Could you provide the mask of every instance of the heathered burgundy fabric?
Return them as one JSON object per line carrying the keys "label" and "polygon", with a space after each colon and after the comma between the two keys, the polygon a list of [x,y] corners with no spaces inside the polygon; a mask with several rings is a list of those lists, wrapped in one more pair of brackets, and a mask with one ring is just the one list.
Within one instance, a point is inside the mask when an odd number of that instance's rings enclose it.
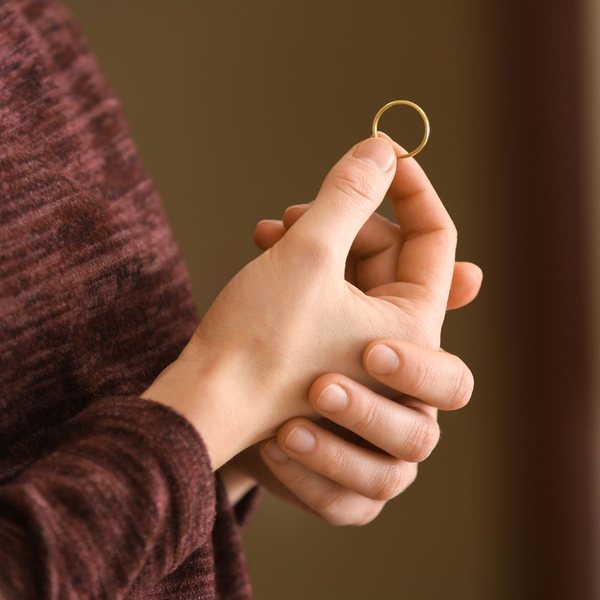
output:
{"label": "heathered burgundy fabric", "polygon": [[233,509],[229,504],[219,474],[213,475],[202,438],[185,418],[161,404],[138,398],[160,371],[178,356],[199,323],[188,274],[170,230],[160,200],[130,138],[118,100],[98,69],[89,47],[67,10],[49,0],[0,1],[0,599],[149,598],[158,599],[249,598],[251,593],[240,537],[243,526],[257,505],[256,488]]}

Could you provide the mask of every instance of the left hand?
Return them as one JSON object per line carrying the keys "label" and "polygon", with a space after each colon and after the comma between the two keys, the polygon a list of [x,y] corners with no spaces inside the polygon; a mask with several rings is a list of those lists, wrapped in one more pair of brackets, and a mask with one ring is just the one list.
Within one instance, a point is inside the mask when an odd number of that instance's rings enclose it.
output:
{"label": "left hand", "polygon": [[[391,400],[342,375],[326,374],[316,380],[309,391],[309,401],[315,410],[327,419],[318,424],[301,417],[292,419],[279,428],[277,436],[259,443],[240,456],[241,466],[274,495],[295,506],[334,525],[363,525],[373,520],[381,511],[387,502],[405,490],[417,476],[417,464],[427,458],[439,441],[439,428],[436,418],[436,409],[453,410],[463,407],[469,401],[473,387],[473,379],[469,370],[460,359],[445,352],[423,348],[405,341],[386,339],[370,343],[363,356],[366,370],[380,382],[405,394],[397,399]],[[397,369],[390,375],[379,375],[370,369],[369,356],[374,347],[383,342],[394,350],[399,359]],[[334,397],[339,398],[339,387],[347,396],[345,404],[336,408],[323,404],[323,392],[335,390]]]}

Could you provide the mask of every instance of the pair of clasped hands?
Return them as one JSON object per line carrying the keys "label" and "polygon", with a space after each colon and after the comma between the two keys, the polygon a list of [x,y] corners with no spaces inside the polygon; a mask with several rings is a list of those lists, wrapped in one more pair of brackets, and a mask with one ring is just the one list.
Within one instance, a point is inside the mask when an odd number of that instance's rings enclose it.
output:
{"label": "pair of clasped hands", "polygon": [[[281,221],[260,221],[253,237],[264,253],[243,268],[220,293],[180,356],[159,375],[142,397],[167,404],[186,417],[200,432],[215,471],[219,469],[233,501],[258,481],[277,496],[330,523],[362,525],[375,519],[385,504],[415,481],[418,463],[427,458],[439,440],[437,410],[456,410],[469,402],[473,388],[473,375],[460,359],[440,349],[441,329],[447,309],[462,307],[472,301],[480,290],[483,272],[471,263],[455,263],[457,235],[455,226],[424,172],[413,158],[397,160],[396,155],[405,152],[384,133],[355,145],[328,173],[314,202],[289,208]],[[397,224],[374,212],[386,196],[391,201]]]}

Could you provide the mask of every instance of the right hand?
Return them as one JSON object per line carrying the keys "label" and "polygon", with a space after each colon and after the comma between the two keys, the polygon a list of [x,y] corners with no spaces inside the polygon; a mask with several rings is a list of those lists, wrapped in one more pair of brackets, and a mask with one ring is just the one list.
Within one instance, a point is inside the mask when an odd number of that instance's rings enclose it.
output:
{"label": "right hand", "polygon": [[[304,400],[316,377],[328,372],[341,373],[381,393],[387,389],[366,374],[361,363],[362,352],[373,339],[387,337],[401,339],[438,350],[454,266],[457,231],[432,186],[414,159],[396,160],[394,149],[388,141],[370,138],[350,150],[328,174],[310,210],[273,247],[246,266],[227,285],[210,308],[196,332],[176,362],[165,370],[143,396],[166,402],[189,418],[202,434],[215,469],[247,447],[275,433],[278,426],[293,416],[315,417],[317,412]],[[344,280],[345,262],[354,238],[388,193],[404,239],[396,269],[365,293]]]}
{"label": "right hand", "polygon": [[[374,213],[358,233],[350,250],[346,264],[346,280],[365,292],[374,287],[391,272],[395,270],[402,246],[402,238],[400,227],[378,213]],[[471,303],[477,296],[480,290],[483,278],[483,273],[480,267],[471,262],[456,262],[447,304],[447,310],[459,309]],[[282,220],[263,220],[258,223],[254,232],[254,241],[261,250],[266,251],[282,239],[291,226],[310,209],[312,203],[289,206],[285,211]]]}

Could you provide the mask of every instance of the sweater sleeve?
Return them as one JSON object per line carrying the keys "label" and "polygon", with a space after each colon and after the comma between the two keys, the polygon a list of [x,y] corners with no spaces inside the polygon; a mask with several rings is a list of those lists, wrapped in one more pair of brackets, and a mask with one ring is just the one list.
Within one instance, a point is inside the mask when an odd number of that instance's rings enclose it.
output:
{"label": "sweater sleeve", "polygon": [[0,599],[21,599],[122,598],[140,575],[148,586],[158,582],[210,538],[214,523],[216,498],[215,479],[204,443],[195,428],[179,413],[159,403],[133,396],[107,398],[95,402],[81,413],[60,426],[51,452],[34,463],[0,488]]}
{"label": "sweater sleeve", "polygon": [[265,491],[263,487],[256,485],[243,496],[235,505],[234,509],[237,523],[241,530],[241,531],[245,531],[253,520],[262,504],[264,499]]}

